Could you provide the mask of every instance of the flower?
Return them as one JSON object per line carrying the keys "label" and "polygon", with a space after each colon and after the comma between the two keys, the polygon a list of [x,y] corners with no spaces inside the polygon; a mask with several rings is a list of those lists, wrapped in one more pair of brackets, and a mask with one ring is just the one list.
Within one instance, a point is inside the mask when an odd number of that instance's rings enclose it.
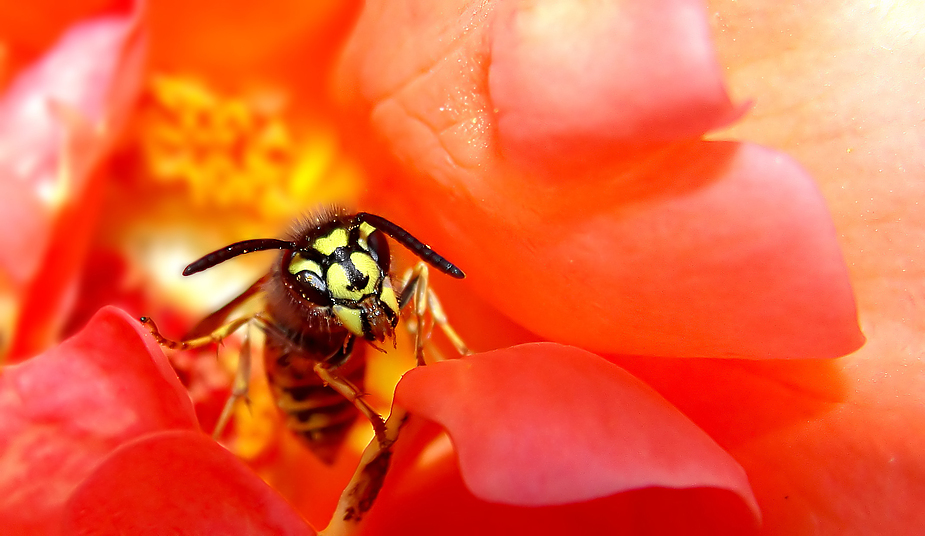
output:
{"label": "flower", "polygon": [[[755,35],[736,26],[744,6],[722,5],[720,57],[732,73],[733,89],[756,99],[750,116],[719,134],[746,111],[727,97],[713,56],[701,4],[679,1],[641,5],[577,6],[573,3],[464,4],[422,8],[413,2],[368,3],[338,66],[336,92],[355,116],[341,118],[372,175],[370,204],[435,245],[468,272],[464,284],[434,282],[456,328],[482,353],[413,370],[399,384],[395,401],[413,414],[395,447],[393,466],[374,507],[357,527],[362,533],[641,532],[692,533],[908,532],[923,523],[915,506],[922,469],[918,361],[910,350],[921,338],[914,305],[917,277],[904,278],[903,293],[881,276],[880,263],[918,275],[915,243],[892,229],[898,218],[916,224],[914,185],[897,174],[864,206],[884,209],[884,240],[853,217],[858,196],[843,197],[840,188],[860,188],[865,174],[834,178],[832,160],[847,170],[883,158],[875,148],[897,143],[898,126],[887,125],[858,102],[832,104],[881,127],[875,140],[828,135],[844,131],[795,92],[801,114],[773,113],[766,103],[788,102],[755,83],[757,73],[776,74],[782,66],[755,61],[766,48],[735,48]],[[6,490],[51,479],[62,490],[35,515],[17,517],[25,531],[62,521],[75,530],[98,527],[107,518],[132,524],[168,521],[193,531],[240,518],[243,525],[309,530],[264,485],[197,431],[190,407],[151,340],[124,314],[104,308],[78,337],[3,372],[0,399],[18,417],[0,450],[32,480],[0,475]],[[893,12],[836,12],[840,24],[880,20],[872,41],[909,54],[920,45],[901,23],[919,12],[903,4]],[[216,485],[166,492],[171,501],[145,503],[151,490],[131,483],[156,478],[158,465],[182,483],[199,467]],[[55,460],[86,460],[65,477],[44,475],[27,457],[8,457],[13,445],[50,449]],[[47,291],[56,306],[35,317],[19,306],[21,322],[51,334],[66,312],[63,285]],[[213,64],[205,45],[186,59],[215,79],[232,76],[233,53]],[[47,263],[38,252],[11,286],[57,269],[73,282],[76,267]],[[150,384],[127,394],[139,417],[125,428],[105,393]],[[712,140],[735,136],[789,149],[821,179],[822,196],[802,166],[780,152],[745,142],[700,140],[708,131]],[[845,75],[827,79],[834,95],[869,95],[877,88]],[[88,380],[58,394],[41,381],[68,377],[69,365],[107,388],[94,390]],[[784,65],[813,80],[839,70],[818,68],[808,53]],[[80,433],[43,436],[37,399],[51,406],[55,427]],[[884,51],[864,49],[875,69],[907,68]],[[255,57],[299,32],[258,34]],[[315,468],[275,482],[313,487],[323,474]],[[172,42],[154,39],[152,61],[168,64]],[[812,26],[801,43],[809,53],[829,45]],[[859,295],[859,318],[871,343],[861,346],[849,276]],[[897,153],[904,168],[914,169],[915,143]],[[794,136],[791,125],[805,113],[807,136]],[[914,92],[895,91],[896,102],[911,107]],[[86,456],[81,440],[106,437]],[[870,240],[880,254],[874,261],[860,252]],[[23,201],[24,222],[42,214]],[[155,504],[164,515],[152,518],[139,504]],[[107,493],[116,483],[131,490],[123,498]],[[319,493],[294,502],[303,511]],[[882,254],[893,243],[905,257]],[[243,66],[267,66],[245,55]],[[819,155],[793,143],[804,139]],[[113,150],[98,140],[98,155]],[[80,404],[63,404],[72,391]],[[834,227],[824,205],[834,206]],[[767,8],[761,21],[781,12]],[[224,209],[206,207],[210,218]]]}
{"label": "flower", "polygon": [[[665,80],[666,62],[625,59],[642,49],[625,44],[653,38],[666,48],[680,35],[662,4],[637,9],[653,9],[642,36],[626,29],[624,5],[585,16],[577,9],[566,10],[553,2],[487,10],[473,6],[448,27],[392,9],[368,18],[350,52],[345,87],[360,87],[358,99],[368,105],[374,122],[403,161],[412,162],[419,173],[400,177],[407,184],[440,192],[450,199],[436,209],[420,203],[405,209],[425,227],[446,230],[438,243],[483,253],[468,268],[477,293],[536,332],[614,355],[607,356],[648,383],[706,431],[744,466],[762,511],[763,530],[772,533],[879,531],[886,523],[899,533],[922,523],[904,496],[917,496],[915,481],[921,474],[921,457],[912,453],[921,438],[914,394],[898,404],[866,382],[891,377],[900,393],[918,391],[908,375],[882,372],[921,367],[918,360],[900,345],[881,355],[877,342],[839,362],[716,360],[725,352],[742,357],[834,357],[859,345],[848,290],[836,283],[818,303],[819,320],[797,319],[814,308],[783,304],[789,292],[775,285],[789,279],[788,268],[801,272],[790,289],[805,298],[821,288],[813,284],[799,290],[811,273],[832,284],[831,269],[845,274],[823,219],[800,220],[812,211],[805,173],[779,154],[750,145],[688,144],[690,122],[680,122],[678,140],[666,155],[651,148],[650,131],[665,139],[664,116],[646,115],[648,108],[624,107],[622,100],[557,124],[558,115],[602,96],[625,95],[610,84],[639,85],[650,75],[650,91],[633,93],[634,99],[664,99],[666,93],[689,97],[715,85]],[[766,52],[745,28],[733,33],[742,20],[731,14],[725,52],[743,54],[740,84],[758,84],[753,72],[775,72],[780,54],[765,63],[756,62]],[[402,498],[425,512],[461,495],[457,470],[448,462],[439,470],[446,485],[432,484]],[[422,53],[393,63],[385,62],[376,43],[388,25],[416,24],[422,29],[408,32],[420,40],[406,47]],[[494,523],[517,509],[499,509],[464,494],[465,514],[446,523],[462,532]],[[701,177],[705,169],[730,180],[768,178],[751,196],[747,186],[737,190],[717,206],[707,201],[713,185]],[[819,115],[775,114],[787,126],[772,145],[792,147],[799,139],[791,125],[828,125],[830,134],[838,131],[826,109]],[[763,101],[778,102],[777,88],[804,77],[815,80],[813,88],[835,83],[810,61],[801,64],[800,76],[790,76],[756,96],[756,115]],[[640,131],[641,147],[627,146],[609,130],[595,135],[599,122],[618,114]],[[769,239],[790,228],[796,233],[771,260],[742,263],[752,270],[772,269],[776,274],[747,273],[732,267],[745,256],[770,254]],[[802,161],[815,162],[814,171],[834,179],[826,193],[838,199],[851,165],[845,161],[836,179],[831,162],[804,151]],[[431,105],[434,95],[458,95],[466,87],[469,106],[454,109],[452,121]],[[466,121],[495,116],[498,122],[476,129],[484,142],[467,143]],[[569,87],[568,69],[585,69],[597,87]],[[531,168],[526,153],[547,166],[563,157],[570,160],[547,176]],[[875,10],[868,14],[886,26],[913,14],[905,7],[896,15]],[[813,17],[800,13],[802,35],[810,36],[829,14]],[[543,527],[563,527],[586,512],[563,512],[558,526],[549,517],[536,522]],[[569,277],[572,264],[599,267],[600,276]],[[707,105],[674,107],[681,119],[698,118]],[[612,57],[596,35],[625,37]],[[756,21],[784,14],[769,5],[748,13]],[[806,59],[818,58],[821,39],[803,41]],[[855,105],[839,111],[873,120],[880,115]],[[747,296],[761,301],[764,289],[776,296],[763,307],[737,300]],[[789,318],[782,322],[754,317],[774,313],[773,301]],[[823,248],[808,244],[813,230],[829,235]],[[877,316],[861,302],[862,324],[895,315]],[[814,109],[797,95],[785,110]],[[857,152],[850,144],[836,143],[839,159]],[[853,94],[854,76],[844,75],[841,94]],[[459,66],[458,56],[434,54],[434,48],[454,51],[471,61]],[[454,29],[433,39],[424,29],[430,26]],[[572,55],[575,40],[586,45],[582,62]],[[686,59],[704,49],[685,42],[682,52]],[[536,94],[506,94],[531,82]],[[473,31],[480,19],[494,22],[486,33]],[[622,202],[622,210],[596,211],[616,199]],[[686,220],[691,204],[700,204],[699,217]],[[389,527],[410,516],[407,510],[394,514]],[[758,114],[751,133],[771,122]],[[420,370],[407,377],[438,376],[436,370]],[[509,58],[518,59],[511,72],[501,72]],[[877,434],[858,433],[874,420]],[[667,503],[661,496],[650,503],[654,510]],[[896,217],[909,218],[912,200]],[[727,239],[745,249],[729,252]],[[631,356],[626,354],[685,357],[689,359]],[[903,416],[884,420],[884,415],[897,410]],[[882,29],[876,39],[893,44]],[[569,285],[585,292],[577,300]],[[533,55],[536,39],[546,46]],[[833,20],[853,20],[848,11]],[[715,126],[727,115],[714,112]],[[735,5],[725,5],[729,13],[741,13]],[[582,169],[586,160],[602,168]],[[589,156],[610,155],[617,163]],[[756,231],[753,239],[741,239],[748,230]],[[428,187],[423,184],[430,175],[438,178]],[[840,93],[825,90],[836,103]],[[889,184],[900,191],[901,177]],[[793,320],[793,339],[785,326]],[[740,40],[753,47],[737,50]],[[652,511],[637,505],[634,513]],[[507,201],[492,207],[490,199]]]}

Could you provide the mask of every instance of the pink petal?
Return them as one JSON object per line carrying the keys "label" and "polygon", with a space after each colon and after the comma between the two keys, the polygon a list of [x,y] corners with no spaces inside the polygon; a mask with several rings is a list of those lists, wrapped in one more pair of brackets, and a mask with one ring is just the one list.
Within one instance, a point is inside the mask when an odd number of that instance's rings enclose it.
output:
{"label": "pink petal", "polygon": [[683,489],[649,488],[634,490],[586,502],[553,506],[529,507],[487,502],[474,496],[463,482],[454,452],[446,435],[433,432],[434,424],[412,417],[402,431],[401,441],[397,444],[392,469],[375,506],[364,520],[363,533],[369,535],[383,534],[422,535],[439,534],[446,536],[472,534],[488,535],[527,534],[533,535],[598,534],[734,535],[742,536],[757,533],[755,514],[738,495],[728,490],[712,488],[691,488]]}
{"label": "pink petal", "polygon": [[150,435],[125,445],[114,452],[81,485],[68,503],[65,524],[65,534],[169,534],[184,535],[217,534],[278,535],[310,535],[315,533],[291,506],[232,454],[206,436],[198,432],[174,431]]}
{"label": "pink petal", "polygon": [[139,90],[144,50],[144,41],[137,13],[101,17],[74,27],[38,62],[19,74],[0,101],[0,182],[4,183],[0,220],[5,228],[18,230],[0,237],[0,270],[21,294],[20,325],[13,339],[12,353],[21,356],[36,352],[50,344],[62,323],[95,220],[95,211],[103,192],[99,176],[94,174],[102,158],[111,148]]}
{"label": "pink petal", "polygon": [[4,45],[8,47],[14,69],[22,66],[23,62],[33,59],[50,46],[74,21],[89,17],[117,4],[125,4],[126,0],[71,0],[64,2],[53,0],[37,0],[26,3],[15,0],[0,0],[0,10],[4,15],[0,20],[0,33],[3,37]]}
{"label": "pink petal", "polygon": [[491,29],[490,95],[496,110],[500,142],[507,155],[531,163],[565,158],[573,162],[577,155],[618,150],[698,137],[709,130],[738,118],[743,110],[733,108],[724,87],[710,36],[704,4],[696,0],[662,0],[650,2],[577,3],[567,0],[499,3]]}
{"label": "pink petal", "polygon": [[[925,528],[925,512],[921,506],[925,493],[925,362],[902,355],[909,347],[897,352],[893,342],[882,341],[876,348],[868,348],[839,362],[845,393],[841,402],[813,418],[795,422],[792,427],[769,430],[767,434],[732,450],[752,477],[756,495],[768,511],[767,528],[781,534],[795,534],[813,531],[835,534],[917,534]],[[902,335],[898,329],[886,328],[880,335]],[[921,345],[921,334],[907,339]]]}
{"label": "pink petal", "polygon": [[125,441],[155,431],[170,429],[198,429],[190,399],[157,345],[135,320],[114,307],[101,310],[79,334],[41,355],[22,363],[4,368],[0,377],[0,503],[0,523],[6,531],[41,532],[57,524],[60,508],[73,490],[109,452]]}
{"label": "pink petal", "polygon": [[709,487],[733,491],[758,514],[744,470],[703,432],[647,386],[618,367],[580,349],[547,343],[533,343],[437,364],[408,372],[396,391],[396,402],[415,414],[437,422],[447,430],[457,450],[462,476],[472,493],[483,500],[516,505],[550,505],[584,501],[644,487],[690,488]]}

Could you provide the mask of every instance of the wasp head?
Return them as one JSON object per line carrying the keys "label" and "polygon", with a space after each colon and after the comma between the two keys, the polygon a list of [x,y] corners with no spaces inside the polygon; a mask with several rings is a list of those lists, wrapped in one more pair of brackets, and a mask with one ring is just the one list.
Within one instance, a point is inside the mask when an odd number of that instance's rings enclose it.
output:
{"label": "wasp head", "polygon": [[341,324],[352,333],[371,341],[381,341],[392,337],[398,320],[398,302],[390,280],[389,269],[390,260],[388,246],[385,235],[368,224],[359,222],[352,226],[336,226],[323,234],[311,237],[304,245],[284,257],[284,265],[303,299],[315,305],[329,307]]}

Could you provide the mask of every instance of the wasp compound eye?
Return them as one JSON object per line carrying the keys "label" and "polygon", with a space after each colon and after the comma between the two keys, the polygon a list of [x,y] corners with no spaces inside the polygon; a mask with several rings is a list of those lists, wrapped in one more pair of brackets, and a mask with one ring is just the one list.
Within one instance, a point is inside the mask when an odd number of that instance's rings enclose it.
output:
{"label": "wasp compound eye", "polygon": [[319,275],[307,270],[304,270],[295,274],[295,280],[299,285],[304,297],[313,303],[320,305],[329,305],[331,302],[326,282]]}
{"label": "wasp compound eye", "polygon": [[295,253],[290,257],[287,270],[294,278],[299,291],[303,298],[312,303],[319,305],[330,305],[332,302],[327,283],[325,279],[321,265],[316,261],[303,257],[301,253]]}
{"label": "wasp compound eye", "polygon": [[377,230],[370,234],[367,241],[371,252],[382,271],[387,274],[390,270],[390,254],[389,245],[385,235],[382,231]]}

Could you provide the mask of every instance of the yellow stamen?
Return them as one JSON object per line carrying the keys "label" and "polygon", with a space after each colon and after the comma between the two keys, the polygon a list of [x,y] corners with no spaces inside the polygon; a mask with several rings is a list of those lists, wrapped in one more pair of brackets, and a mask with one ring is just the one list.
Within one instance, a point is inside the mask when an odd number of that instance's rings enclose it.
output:
{"label": "yellow stamen", "polygon": [[[224,96],[193,80],[177,77],[157,76],[150,81],[139,124],[139,140],[148,174],[161,183],[184,185],[195,207],[240,210],[269,221],[288,219],[322,202],[338,201],[351,198],[358,188],[359,170],[344,159],[335,135],[321,124],[305,132],[304,141],[300,141],[288,123],[282,106],[267,106],[271,100],[256,96],[252,99]],[[339,184],[339,191],[330,191],[330,184]]]}

